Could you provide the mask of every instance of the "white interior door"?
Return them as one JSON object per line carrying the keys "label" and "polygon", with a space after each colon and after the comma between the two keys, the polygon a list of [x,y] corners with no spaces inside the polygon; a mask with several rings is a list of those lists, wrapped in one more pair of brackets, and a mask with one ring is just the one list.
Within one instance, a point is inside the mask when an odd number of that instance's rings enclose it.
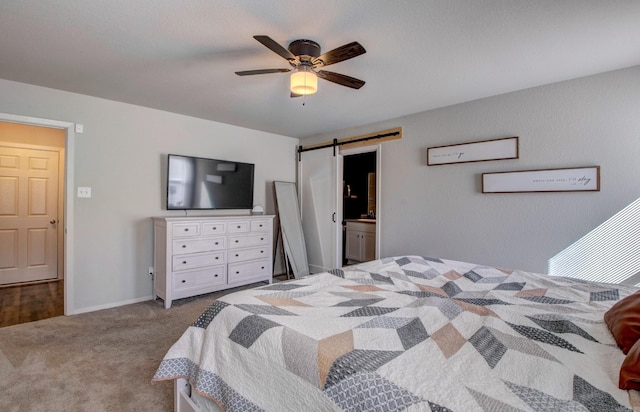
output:
{"label": "white interior door", "polygon": [[59,152],[0,146],[0,284],[17,283],[57,278],[57,243]]}
{"label": "white interior door", "polygon": [[337,250],[340,245],[342,212],[338,205],[337,193],[340,185],[337,177],[342,175],[338,171],[340,155],[333,156],[333,148],[326,148],[301,153],[301,160],[298,164],[298,180],[300,197],[302,225],[306,244],[309,265],[311,273],[316,273],[339,267],[341,257]]}

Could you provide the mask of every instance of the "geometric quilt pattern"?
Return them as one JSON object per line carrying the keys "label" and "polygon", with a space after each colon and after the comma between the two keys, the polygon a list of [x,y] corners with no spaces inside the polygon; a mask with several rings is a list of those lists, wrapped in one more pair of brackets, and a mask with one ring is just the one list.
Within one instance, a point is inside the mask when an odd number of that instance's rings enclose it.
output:
{"label": "geometric quilt pattern", "polygon": [[212,373],[205,371],[199,369],[195,363],[188,359],[182,358],[176,359],[167,359],[162,362],[156,374],[155,379],[158,380],[167,377],[171,377],[177,374],[187,378],[192,382],[197,381],[196,389],[201,392],[207,393],[217,399],[219,399],[227,405],[229,410],[246,411],[262,411],[262,409],[241,395],[231,388],[219,377]]}
{"label": "geometric quilt pattern", "polygon": [[624,358],[603,321],[603,313],[621,299],[638,290],[632,287],[570,279],[423,256],[391,257],[225,295],[206,309],[167,353],[153,379],[157,381],[186,377],[198,393],[210,398],[229,411],[260,410],[427,411],[560,411],[630,411],[627,393],[617,388],[617,367]]}
{"label": "geometric quilt pattern", "polygon": [[325,392],[336,404],[344,410],[363,411],[363,412],[386,411],[392,412],[404,410],[411,405],[424,402],[421,398],[387,380],[373,372],[362,372],[350,376],[346,379],[340,380],[336,385],[329,388]]}

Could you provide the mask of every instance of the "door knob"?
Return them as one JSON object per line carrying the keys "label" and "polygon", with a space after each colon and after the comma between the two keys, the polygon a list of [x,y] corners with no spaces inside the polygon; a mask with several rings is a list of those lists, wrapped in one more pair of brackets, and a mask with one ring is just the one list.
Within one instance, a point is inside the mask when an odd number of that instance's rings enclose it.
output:
{"label": "door knob", "polygon": [[53,224],[57,223],[56,222],[56,221],[57,220],[53,219],[48,223]]}

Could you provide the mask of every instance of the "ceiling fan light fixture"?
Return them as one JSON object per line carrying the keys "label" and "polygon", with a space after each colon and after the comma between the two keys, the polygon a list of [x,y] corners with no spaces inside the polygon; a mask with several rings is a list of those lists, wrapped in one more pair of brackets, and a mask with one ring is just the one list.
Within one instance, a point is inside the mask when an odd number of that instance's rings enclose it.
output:
{"label": "ceiling fan light fixture", "polygon": [[318,76],[326,81],[354,89],[359,89],[366,83],[362,80],[334,72],[323,70],[324,67],[350,59],[366,53],[365,49],[357,42],[352,42],[322,54],[320,45],[314,41],[301,39],[291,42],[288,48],[284,48],[276,41],[265,35],[257,35],[253,38],[287,61],[292,68],[280,69],[263,69],[239,71],[234,73],[240,76],[258,75],[285,72],[290,73],[290,90],[292,98],[317,93]]}
{"label": "ceiling fan light fixture", "polygon": [[316,74],[308,66],[300,65],[296,71],[291,74],[290,81],[290,91],[295,94],[302,95],[308,95],[313,94],[317,92],[317,86],[318,80]]}

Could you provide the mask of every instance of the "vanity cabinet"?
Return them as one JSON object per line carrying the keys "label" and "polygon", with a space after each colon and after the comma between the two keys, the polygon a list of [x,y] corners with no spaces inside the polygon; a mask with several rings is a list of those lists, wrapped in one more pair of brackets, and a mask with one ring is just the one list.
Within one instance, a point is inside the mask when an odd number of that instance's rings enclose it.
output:
{"label": "vanity cabinet", "polygon": [[345,257],[349,263],[361,262],[373,260],[375,259],[375,236],[376,228],[375,223],[352,221],[346,221],[346,238]]}
{"label": "vanity cabinet", "polygon": [[154,298],[161,297],[164,301],[165,308],[169,308],[173,300],[212,292],[261,281],[272,282],[273,264],[273,216],[225,216],[207,217],[203,216],[185,217],[154,217]]}

